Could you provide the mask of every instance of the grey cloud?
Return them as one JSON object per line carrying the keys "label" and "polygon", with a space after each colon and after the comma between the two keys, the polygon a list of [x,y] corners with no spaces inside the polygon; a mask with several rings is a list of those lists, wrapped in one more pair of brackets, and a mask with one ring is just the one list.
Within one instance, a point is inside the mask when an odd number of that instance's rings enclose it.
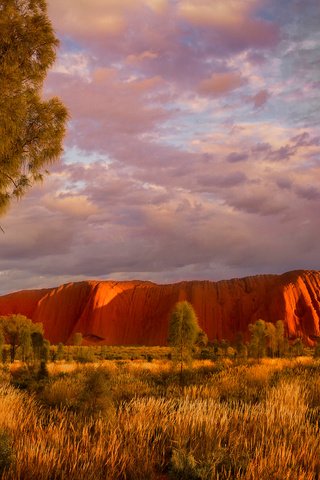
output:
{"label": "grey cloud", "polygon": [[313,137],[312,138],[308,132],[302,132],[304,133],[295,136],[291,138],[291,142],[295,144],[295,147],[310,146],[319,146],[320,144],[320,136]]}
{"label": "grey cloud", "polygon": [[286,178],[278,178],[276,181],[276,183],[281,189],[290,190],[292,186],[292,181],[290,179]]}
{"label": "grey cloud", "polygon": [[287,210],[288,207],[284,201],[276,199],[266,194],[243,192],[242,196],[239,191],[238,194],[233,196],[226,199],[226,203],[241,211],[251,214],[262,215],[260,216],[276,215],[280,214]]}
{"label": "grey cloud", "polygon": [[301,185],[302,186],[296,186],[295,190],[298,196],[307,200],[312,201],[316,201],[320,199],[320,189],[314,186],[310,185],[305,186]]}
{"label": "grey cloud", "polygon": [[238,171],[229,174],[218,176],[198,176],[198,183],[204,187],[208,187],[213,186],[211,187],[227,188],[237,186],[242,184],[247,181],[247,177],[245,173]]}
{"label": "grey cloud", "polygon": [[235,163],[244,161],[248,160],[249,157],[247,153],[231,152],[226,158],[227,161],[231,163]]}
{"label": "grey cloud", "polygon": [[296,150],[295,147],[293,147],[289,145],[286,145],[276,150],[274,150],[268,153],[268,159],[269,159],[273,161],[283,161],[288,160],[294,155]]}
{"label": "grey cloud", "polygon": [[251,149],[252,153],[266,153],[270,152],[271,148],[272,148],[270,144],[268,143],[256,143]]}

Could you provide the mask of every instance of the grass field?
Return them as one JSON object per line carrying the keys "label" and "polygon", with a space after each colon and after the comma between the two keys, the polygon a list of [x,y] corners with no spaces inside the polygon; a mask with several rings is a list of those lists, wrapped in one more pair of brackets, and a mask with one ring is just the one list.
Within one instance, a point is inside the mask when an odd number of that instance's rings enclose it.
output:
{"label": "grass field", "polygon": [[197,361],[190,367],[185,369],[182,386],[170,360],[124,361],[109,360],[87,366],[56,362],[48,365],[49,377],[37,378],[18,363],[10,367],[2,367],[0,394],[0,468],[2,479],[68,479],[72,480],[127,479],[198,479],[315,480],[320,478],[320,362],[311,358],[301,357],[297,359],[264,359],[261,363],[252,362],[237,364],[230,360],[210,361]]}

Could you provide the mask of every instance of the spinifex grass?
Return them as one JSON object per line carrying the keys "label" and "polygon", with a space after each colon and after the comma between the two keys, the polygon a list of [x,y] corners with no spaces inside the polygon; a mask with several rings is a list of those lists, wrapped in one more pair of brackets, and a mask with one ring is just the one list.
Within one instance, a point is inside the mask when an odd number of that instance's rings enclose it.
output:
{"label": "spinifex grass", "polygon": [[[2,475],[3,479],[50,480],[67,478],[71,480],[127,479],[136,480],[165,477],[175,479],[316,480],[320,475],[319,411],[320,407],[320,365],[312,360],[302,362],[280,360],[244,365],[198,363],[187,375],[185,388],[175,383],[177,377],[170,369],[170,362],[105,363],[92,368],[77,368],[62,375],[53,369],[47,384],[37,395],[18,391],[5,382],[0,390],[0,431],[5,431],[11,440],[12,459]],[[90,394],[96,401],[90,402]]]}

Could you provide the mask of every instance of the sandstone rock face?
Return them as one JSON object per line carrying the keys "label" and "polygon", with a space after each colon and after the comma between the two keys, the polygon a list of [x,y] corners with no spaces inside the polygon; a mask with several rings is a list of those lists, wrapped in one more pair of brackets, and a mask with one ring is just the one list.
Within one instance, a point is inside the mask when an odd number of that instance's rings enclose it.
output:
{"label": "sandstone rock face", "polygon": [[43,323],[46,337],[53,343],[70,343],[74,332],[81,332],[87,344],[124,345],[165,345],[167,341],[168,323],[171,311],[176,302],[187,299],[193,306],[197,314],[200,326],[207,333],[209,340],[220,339],[232,340],[239,331],[248,337],[248,324],[261,318],[267,321],[275,322],[280,319],[285,322],[287,333],[290,338],[301,336],[308,343],[312,343],[320,334],[320,271],[294,271],[279,275],[262,275],[216,282],[204,281],[192,281],[166,285],[157,285],[151,282],[133,281],[124,282],[108,281],[89,281],[66,284],[53,289],[22,291],[0,297],[0,315],[19,313],[26,315],[34,321]]}

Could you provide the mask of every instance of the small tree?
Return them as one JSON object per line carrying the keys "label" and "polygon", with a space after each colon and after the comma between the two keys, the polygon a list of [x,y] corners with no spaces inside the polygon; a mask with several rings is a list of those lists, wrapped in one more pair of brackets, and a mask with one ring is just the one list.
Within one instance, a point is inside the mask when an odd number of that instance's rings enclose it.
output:
{"label": "small tree", "polygon": [[34,331],[31,335],[32,345],[34,356],[34,361],[40,361],[41,359],[41,354],[44,343],[44,338],[42,332],[38,331]]}
{"label": "small tree", "polygon": [[298,337],[293,342],[291,346],[291,351],[293,356],[299,356],[303,355],[304,351],[304,347],[303,343],[302,338]]}
{"label": "small tree", "polygon": [[26,347],[28,342],[28,335],[31,334],[31,338],[34,333],[38,333],[42,335],[43,328],[41,323],[33,323],[31,319],[29,319],[23,315],[17,314],[14,314],[6,316],[0,316],[0,327],[2,328],[4,336],[6,341],[10,346],[10,358],[12,363],[15,359],[16,351],[19,346],[23,346]]}
{"label": "small tree", "polygon": [[3,331],[1,327],[0,330],[0,361],[2,361],[2,356],[3,352],[4,342],[5,341]]}
{"label": "small tree", "polygon": [[247,346],[244,341],[244,337],[242,332],[237,332],[235,339],[235,344],[234,344],[236,352],[236,356],[237,358],[246,359],[248,354],[248,351]]}
{"label": "small tree", "polygon": [[215,356],[217,356],[219,352],[219,343],[218,339],[214,339],[212,343],[213,351]]}
{"label": "small tree", "polygon": [[314,354],[314,358],[320,358],[320,339],[318,339],[315,347]]}
{"label": "small tree", "polygon": [[275,325],[276,331],[277,354],[278,358],[284,355],[285,354],[286,346],[285,336],[284,323],[282,320],[278,320]]}
{"label": "small tree", "polygon": [[75,333],[73,337],[72,342],[74,346],[81,346],[83,341],[83,337],[82,333],[78,332],[76,333]]}
{"label": "small tree", "polygon": [[57,360],[63,360],[64,356],[64,347],[63,343],[60,342],[58,345],[57,350]]}
{"label": "small tree", "polygon": [[249,346],[251,355],[259,360],[266,355],[266,337],[267,339],[266,323],[264,320],[260,319],[253,324],[249,324],[249,329],[251,333],[251,338]]}
{"label": "small tree", "polygon": [[20,337],[21,358],[22,362],[26,362],[29,358],[32,352],[31,330],[32,329],[28,326],[24,326],[21,328]]}
{"label": "small tree", "polygon": [[171,314],[169,325],[168,342],[173,348],[174,358],[180,365],[180,382],[182,382],[183,363],[191,359],[192,348],[196,342],[199,331],[199,326],[195,312],[191,304],[185,300],[176,304]]}
{"label": "small tree", "polygon": [[229,346],[229,342],[227,340],[223,339],[222,339],[220,343],[220,346],[223,352],[223,355],[226,356],[227,356],[227,350]]}
{"label": "small tree", "polygon": [[208,337],[206,333],[201,329],[199,327],[198,335],[197,333],[196,343],[195,341],[196,346],[201,347],[206,347],[208,343]]}
{"label": "small tree", "polygon": [[82,333],[78,332],[76,332],[73,336],[72,340],[72,344],[77,347],[75,350],[76,360],[79,361],[83,361],[83,350],[81,346],[83,341],[83,337]]}
{"label": "small tree", "polygon": [[41,361],[47,363],[49,359],[50,355],[50,341],[44,338],[43,343],[41,350]]}
{"label": "small tree", "polygon": [[272,359],[275,355],[277,350],[277,345],[276,328],[274,324],[270,322],[266,322],[265,325],[265,332],[267,340],[267,346],[268,356],[272,357]]}

